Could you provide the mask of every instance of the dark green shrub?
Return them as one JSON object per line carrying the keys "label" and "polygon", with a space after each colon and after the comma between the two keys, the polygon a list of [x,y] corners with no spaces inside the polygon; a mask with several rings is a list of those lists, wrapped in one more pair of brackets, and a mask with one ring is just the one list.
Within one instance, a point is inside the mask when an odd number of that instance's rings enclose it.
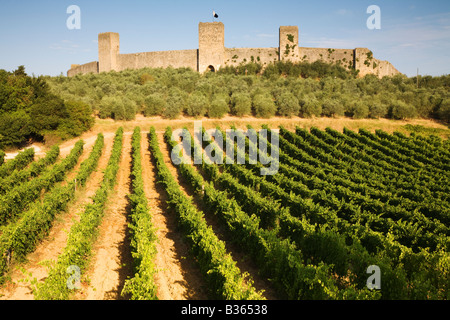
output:
{"label": "dark green shrub", "polygon": [[407,104],[404,102],[400,100],[395,100],[391,105],[391,109],[390,113],[392,118],[402,120],[407,119],[411,119],[415,117],[417,113],[415,108],[411,105]]}
{"label": "dark green shrub", "polygon": [[98,116],[102,119],[111,118],[112,116],[112,111],[113,105],[114,105],[119,102],[116,98],[107,96],[104,96],[100,102],[99,107]]}
{"label": "dark green shrub", "polygon": [[95,120],[92,115],[92,108],[88,104],[78,101],[66,101],[65,105],[68,116],[68,118],[61,121],[58,131],[66,134],[70,137],[76,137],[80,135],[84,132],[91,129],[95,122]]}
{"label": "dark green shrub", "polygon": [[307,96],[301,100],[300,103],[301,107],[301,111],[300,112],[302,116],[307,118],[316,117],[320,117],[322,114],[322,106],[321,102],[314,97],[311,97]]}
{"label": "dark green shrub", "polygon": [[213,92],[213,86],[210,81],[210,80],[206,78],[201,78],[197,83],[195,91],[201,93],[207,97],[209,100],[211,96],[212,98]]}
{"label": "dark green shrub", "polygon": [[352,111],[352,117],[355,119],[361,119],[368,118],[370,110],[368,105],[364,102],[356,102],[353,104]]}
{"label": "dark green shrub", "polygon": [[203,117],[206,113],[208,109],[209,103],[208,99],[206,97],[203,93],[199,92],[196,91],[189,96],[187,104],[185,111],[188,116],[197,117]]}
{"label": "dark green shrub", "polygon": [[125,97],[104,97],[100,104],[99,117],[103,119],[107,118],[111,118],[115,120],[125,120],[127,121],[135,119],[136,111],[136,106],[135,102]]}
{"label": "dark green shrub", "polygon": [[166,106],[163,112],[163,117],[170,119],[175,119],[179,117],[181,113],[187,107],[188,94],[177,88],[173,86],[169,91],[168,97],[166,101]]}
{"label": "dark green shrub", "polygon": [[228,85],[227,84],[230,94],[232,95],[236,93],[248,93],[249,91],[249,84],[242,78],[244,77],[231,77],[229,82]]}
{"label": "dark green shrub", "polygon": [[230,105],[231,101],[231,99],[230,95],[225,87],[221,88],[216,88],[211,100],[212,101],[217,99],[219,100],[223,100],[228,104],[226,105]]}
{"label": "dark green shrub", "polygon": [[68,114],[63,100],[56,96],[51,96],[49,97],[41,98],[36,101],[36,103],[31,106],[29,114],[32,121],[31,123],[33,132],[39,133],[45,130],[56,130],[64,118],[68,118]]}
{"label": "dark green shrub", "polygon": [[0,148],[10,147],[21,144],[25,141],[27,136],[31,135],[31,120],[28,114],[24,111],[17,111],[9,113],[3,113],[0,117]]}
{"label": "dark green shrub", "polygon": [[136,103],[133,101],[125,97],[119,99],[119,103],[115,105],[115,106],[112,110],[112,115],[113,119],[118,120],[123,120],[127,121],[134,120],[136,115]]}
{"label": "dark green shrub", "polygon": [[298,115],[300,111],[300,106],[299,101],[294,94],[287,90],[282,93],[279,96],[277,100],[278,112],[279,115],[289,117]]}
{"label": "dark green shrub", "polygon": [[322,103],[322,112],[324,116],[333,117],[343,116],[344,114],[344,108],[340,102],[334,99],[326,98]]}
{"label": "dark green shrub", "polygon": [[269,118],[275,116],[277,109],[277,107],[274,102],[271,96],[266,94],[256,94],[253,99],[253,107],[255,114],[256,117],[263,118]]}
{"label": "dark green shrub", "polygon": [[438,108],[437,114],[440,120],[447,121],[445,122],[450,122],[450,98],[446,98],[448,99],[444,99],[440,105],[439,110]]}
{"label": "dark green shrub", "polygon": [[252,111],[252,100],[249,94],[247,93],[237,93],[232,95],[232,114],[236,116],[240,117],[248,115],[251,115]]}
{"label": "dark green shrub", "polygon": [[144,103],[144,107],[143,112],[144,116],[149,117],[154,116],[158,116],[162,114],[165,108],[166,104],[166,102],[162,94],[156,93],[152,94],[151,94],[145,98]]}
{"label": "dark green shrub", "polygon": [[380,102],[375,102],[369,105],[369,114],[370,118],[377,119],[386,117],[388,110],[387,106],[384,104]]}
{"label": "dark green shrub", "polygon": [[163,112],[163,117],[169,119],[175,119],[179,117],[182,111],[182,107],[179,102],[179,101],[180,100],[173,96],[169,96],[166,103],[165,108]]}
{"label": "dark green shrub", "polygon": [[225,115],[229,113],[229,107],[225,99],[221,97],[216,97],[212,101],[208,111],[208,117],[213,118],[221,118],[225,116]]}

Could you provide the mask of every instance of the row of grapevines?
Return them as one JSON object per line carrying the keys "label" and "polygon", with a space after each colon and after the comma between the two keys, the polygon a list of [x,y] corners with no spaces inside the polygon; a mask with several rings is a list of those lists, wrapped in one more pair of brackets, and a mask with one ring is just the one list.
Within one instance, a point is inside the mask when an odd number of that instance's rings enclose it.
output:
{"label": "row of grapevines", "polygon": [[[356,275],[359,286],[364,285],[364,271],[370,265],[376,263],[382,271],[383,277],[389,285],[384,287],[382,294],[383,299],[396,299],[405,297],[401,289],[406,287],[405,272],[401,267],[393,262],[395,255],[385,255],[385,252],[377,255],[377,250],[386,248],[393,253],[401,250],[412,253],[408,248],[398,244],[393,247],[391,243],[387,242],[381,234],[370,229],[367,225],[353,224],[341,218],[333,208],[325,207],[321,204],[313,204],[310,199],[305,199],[300,196],[296,196],[282,189],[278,184],[267,181],[282,174],[264,177],[258,176],[259,168],[255,166],[249,170],[242,166],[233,165],[224,167],[235,175],[241,183],[256,190],[266,197],[281,201],[282,205],[290,209],[294,217],[280,216],[280,234],[293,240],[302,245],[303,250],[310,255],[315,254],[318,259],[330,263],[334,262],[337,271],[345,272],[345,267],[349,266],[350,277]],[[307,224],[317,227],[317,232],[311,231]],[[312,233],[308,240],[308,231]]]}
{"label": "row of grapevines", "polygon": [[[428,189],[429,185],[435,184],[435,181],[429,180],[427,185],[421,186],[421,191],[411,190],[411,181],[417,180],[409,174],[395,177],[395,180],[386,180],[386,174],[392,171],[392,166],[386,166],[379,168],[377,174],[367,174],[371,169],[375,169],[377,164],[373,160],[373,156],[364,155],[361,151],[363,145],[357,148],[346,145],[345,142],[351,140],[348,137],[328,128],[325,132],[311,127],[311,134],[318,139],[315,141],[320,141],[322,145],[316,144],[317,146],[325,150],[335,150],[340,149],[342,159],[351,163],[361,172],[365,171],[370,181],[377,180],[385,180],[385,184],[380,185],[379,190],[385,192],[385,189],[390,189],[389,194],[385,194],[390,201],[398,199],[404,204],[404,198],[414,201],[415,206],[439,197],[434,196]],[[364,165],[361,164],[360,159],[365,159]],[[372,191],[372,189],[367,189],[366,192]],[[404,181],[402,184],[400,180]]]}
{"label": "row of grapevines", "polygon": [[6,177],[0,180],[0,194],[4,194],[16,186],[33,178],[38,176],[44,169],[50,165],[54,164],[58,158],[60,154],[60,150],[58,146],[53,146],[47,153],[45,157],[37,161],[32,162],[28,168],[21,170],[16,170]]}
{"label": "row of grapevines", "polygon": [[4,164],[4,159],[6,155],[4,151],[2,150],[0,150],[0,166]]}
{"label": "row of grapevines", "polygon": [[[398,177],[392,181],[387,181],[385,188],[378,189],[378,195],[382,195],[383,201],[392,204],[398,204],[411,211],[418,210],[426,216],[432,218],[437,219],[443,223],[448,225],[450,221],[450,214],[449,209],[450,203],[444,198],[448,198],[448,194],[440,192],[430,192],[429,186],[437,185],[442,183],[430,178],[428,180],[428,186],[418,185],[416,177],[408,175]],[[336,135],[340,134],[329,129],[330,133],[311,129],[311,133],[328,143],[333,148],[343,139],[332,137]],[[361,186],[366,186],[365,192],[369,194],[372,198],[376,191],[368,187],[369,183],[372,184],[371,181],[379,181],[384,179],[383,173],[388,172],[385,170],[380,170],[380,174],[376,175],[366,175],[368,183],[360,183]],[[355,152],[353,157],[358,157],[360,153]],[[389,189],[388,191],[383,189]]]}
{"label": "row of grapevines", "polygon": [[410,142],[415,145],[422,148],[424,147],[428,148],[432,151],[436,152],[438,155],[442,155],[450,158],[450,146],[448,143],[448,138],[445,142],[440,137],[433,135],[426,136],[418,135],[414,134],[416,133],[411,133],[409,137],[399,132],[394,132],[394,136],[404,141]]}
{"label": "row of grapevines", "polygon": [[[390,204],[372,200],[348,189],[336,188],[331,184],[325,184],[320,184],[321,190],[315,192],[312,196],[316,201],[338,210],[345,215],[347,219],[356,223],[361,223],[368,224],[372,229],[385,233],[392,232],[398,241],[414,249],[429,247],[434,251],[437,248],[448,246],[448,228],[438,220],[433,219],[429,219],[414,208],[410,211],[404,209],[401,205],[391,206]],[[335,195],[344,200],[342,204],[336,203],[333,206],[333,200],[328,198],[330,194]],[[287,180],[289,190],[295,191],[298,182]],[[295,169],[291,169],[289,177],[302,175],[295,171]],[[359,206],[347,205],[350,201]],[[302,185],[301,191],[304,195],[304,188]],[[366,209],[369,213],[359,210],[361,209]],[[346,207],[346,211],[341,210]],[[379,216],[382,212],[383,217]]]}
{"label": "row of grapevines", "polygon": [[[209,163],[204,160],[205,164],[202,166],[209,180],[214,182],[215,186],[225,190],[235,198],[245,213],[250,211],[260,219],[260,227],[264,229],[272,229],[277,227],[278,223],[278,217],[284,210],[279,203],[268,201],[257,194],[254,189],[250,189],[236,182],[232,176],[232,175],[226,172],[219,174],[219,166],[211,165],[206,165]],[[202,131],[201,146],[195,139],[191,139],[191,152],[196,152],[199,154],[201,149],[212,147],[220,161],[220,163],[226,163],[227,157],[217,144],[215,139],[214,142],[204,128],[202,128],[203,132]],[[201,186],[202,181],[200,181],[197,187]],[[219,135],[216,139],[220,139]],[[202,155],[204,159],[206,155]]]}
{"label": "row of grapevines", "polygon": [[2,253],[0,264],[0,284],[2,281],[2,277],[12,259],[20,262],[25,258],[27,254],[33,251],[38,243],[47,235],[57,214],[66,209],[67,205],[75,194],[76,185],[83,186],[86,180],[96,168],[104,146],[104,138],[102,134],[99,134],[92,151],[87,159],[82,163],[75,179],[65,185],[60,185],[53,188],[50,192],[46,194],[42,202],[38,202],[23,214],[20,219],[9,224],[3,228],[0,237],[0,253]]}
{"label": "row of grapevines", "polygon": [[[401,202],[396,205],[392,205],[388,202],[383,202],[378,199],[374,199],[368,196],[354,191],[350,188],[334,184],[333,179],[329,178],[316,183],[307,196],[314,200],[314,202],[333,208],[342,216],[351,222],[365,224],[371,227],[373,230],[385,233],[392,232],[401,243],[415,249],[419,247],[429,247],[434,251],[443,240],[435,235],[447,235],[449,231],[445,225],[435,218],[429,218],[417,210],[416,206],[410,205],[408,209],[401,205]],[[297,194],[306,195],[305,186],[301,179],[305,176],[300,172],[296,172],[295,169],[289,169],[289,177],[296,179],[284,181],[284,187]]]}
{"label": "row of grapevines", "polygon": [[[364,183],[368,179],[359,173],[359,167],[363,168],[371,173],[377,168],[373,162],[370,166],[366,163],[359,161],[350,166],[346,162],[351,162],[351,159],[346,157],[354,155],[349,152],[342,154],[335,151],[327,151],[328,153],[320,151],[320,149],[311,147],[305,148],[306,143],[302,137],[298,136],[291,132],[289,132],[281,127],[280,132],[280,145],[282,149],[280,153],[280,161],[284,163],[296,166],[300,164],[303,166],[301,171],[306,170],[307,174],[314,173],[320,178],[325,178],[330,172],[336,177],[346,178],[356,183]],[[371,181],[371,187],[384,188],[382,182],[378,181]],[[291,163],[289,157],[296,160],[296,163]],[[344,162],[339,162],[341,158]]]}
{"label": "row of grapevines", "polygon": [[348,130],[343,132],[345,133],[355,139],[356,139],[375,150],[380,152],[386,156],[390,161],[394,161],[399,168],[403,163],[403,168],[409,166],[411,169],[407,171],[406,177],[411,178],[420,183],[429,186],[429,189],[447,194],[450,193],[450,188],[448,178],[448,171],[441,169],[439,165],[431,165],[426,157],[420,154],[415,156],[421,161],[414,160],[414,157],[404,155],[399,150],[407,151],[404,150],[409,150],[403,147],[395,146],[392,148],[388,148],[379,143],[375,135],[364,129],[360,129],[359,134]]}
{"label": "row of grapevines", "polygon": [[[182,175],[194,188],[201,195],[204,202],[223,222],[228,229],[234,241],[253,257],[254,261],[261,269],[261,273],[272,280],[277,288],[289,299],[341,299],[364,298],[375,298],[377,294],[366,289],[359,290],[350,284],[344,289],[340,289],[340,285],[334,278],[330,276],[331,266],[321,263],[315,265],[302,263],[306,258],[289,239],[280,239],[275,229],[267,230],[260,227],[260,219],[254,215],[249,215],[245,213],[234,199],[229,199],[227,193],[215,189],[214,185],[203,180],[202,176],[190,165],[180,164],[180,170]],[[169,128],[165,135],[167,141],[172,136]],[[210,166],[204,162],[205,171],[212,170],[206,168]]]}
{"label": "row of grapevines", "polygon": [[431,176],[436,177],[448,170],[448,164],[446,168],[441,168],[445,164],[441,164],[440,161],[437,162],[422,152],[418,153],[404,144],[400,144],[381,139],[375,134],[365,129],[361,128],[358,132],[361,141],[371,145],[385,154],[390,156],[402,163],[411,165],[414,171],[418,171],[419,168],[423,169]]}
{"label": "row of grapevines", "polygon": [[[360,193],[364,193],[372,198],[381,200],[385,203],[389,203],[388,207],[393,210],[391,204],[397,207],[400,206],[410,210],[411,212],[419,208],[424,208],[423,211],[433,219],[437,217],[443,218],[447,215],[442,214],[443,210],[436,210],[434,207],[435,203],[428,201],[419,204],[415,200],[407,199],[405,200],[392,194],[391,192],[387,193],[380,187],[377,192],[373,191],[371,181],[378,181],[378,175],[370,174],[366,170],[366,182],[362,182],[359,180],[352,183],[349,179],[355,176],[349,173],[347,178],[340,172],[337,170],[333,170],[329,175],[321,175],[322,180],[327,180]],[[300,148],[303,148],[304,144],[296,146],[282,139],[283,148],[289,155],[293,157],[303,152]],[[352,162],[352,174],[359,170],[359,163]],[[289,139],[295,139],[296,137],[286,130],[282,130],[282,135],[292,137]],[[319,160],[316,160],[316,167],[319,167],[324,163]],[[317,135],[319,134],[316,129],[311,131]],[[309,172],[315,172],[313,168],[309,168]],[[320,169],[314,169],[317,173]],[[287,159],[291,163],[294,161]],[[350,163],[351,160],[346,160]],[[298,162],[293,165],[298,165]]]}
{"label": "row of grapevines", "polygon": [[394,132],[394,134],[390,134],[380,129],[376,129],[375,132],[376,136],[380,138],[380,142],[386,146],[388,145],[388,141],[395,144],[405,146],[409,149],[413,150],[416,153],[426,155],[430,159],[438,163],[440,162],[447,166],[447,170],[449,170],[450,154],[449,150],[445,149],[440,146],[437,147],[431,144],[424,141],[411,139],[398,132]]}
{"label": "row of grapevines", "polygon": [[131,172],[132,182],[132,193],[129,197],[131,204],[131,222],[129,225],[131,237],[131,247],[134,264],[134,276],[126,281],[124,286],[123,293],[129,293],[132,300],[157,300],[157,288],[154,280],[154,276],[157,271],[154,261],[157,252],[156,247],[156,243],[157,239],[154,227],[152,223],[152,218],[144,190],[144,182],[142,176],[141,149],[141,131],[140,127],[135,127],[132,138],[132,168]]}
{"label": "row of grapevines", "polygon": [[73,225],[70,231],[65,249],[59,256],[57,262],[50,270],[48,276],[44,282],[38,283],[34,291],[34,297],[38,300],[63,300],[68,299],[73,288],[67,284],[70,276],[71,267],[76,268],[82,273],[88,264],[88,257],[91,251],[93,242],[95,241],[97,234],[97,228],[102,219],[107,199],[111,190],[115,184],[121,158],[123,141],[123,129],[121,126],[116,132],[111,155],[104,173],[103,179],[93,198],[91,204],[86,205],[84,212],[81,214],[80,221]]}
{"label": "row of grapevines", "polygon": [[29,204],[36,200],[41,194],[42,190],[48,191],[51,188],[57,183],[64,180],[67,172],[75,167],[83,151],[84,141],[81,140],[76,143],[69,156],[45,171],[42,175],[25,183],[17,185],[6,194],[0,197],[0,225],[3,225],[15,218],[16,218],[27,208]]}
{"label": "row of grapevines", "polygon": [[[230,165],[222,165],[224,171],[220,174],[218,166],[204,164],[203,168],[207,174],[209,180],[214,182],[216,186],[229,193],[239,204],[244,211],[248,213],[255,214],[263,221],[266,219],[275,220],[278,229],[275,230],[280,237],[293,239],[305,258],[306,256],[311,263],[315,265],[322,262],[333,266],[331,272],[335,272],[343,278],[348,276],[350,271],[350,278],[356,277],[358,279],[350,279],[350,283],[358,283],[359,287],[364,287],[367,276],[366,271],[367,267],[380,260],[370,257],[366,250],[361,245],[355,241],[352,245],[347,245],[344,237],[334,230],[330,230],[310,224],[304,217],[301,219],[292,216],[288,207],[281,206],[277,201],[269,197],[264,197],[252,187],[242,184],[228,172]],[[235,166],[240,173],[250,172],[243,166]],[[210,139],[208,142],[213,143]],[[222,163],[226,163],[225,159]],[[264,223],[260,226],[264,227]]]}
{"label": "row of grapevines", "polygon": [[449,139],[445,139],[445,140],[438,136],[434,135],[429,135],[425,136],[411,132],[409,136],[399,132],[394,132],[393,136],[394,135],[402,140],[410,142],[420,147],[425,147],[437,153],[438,155],[442,155],[448,157],[450,156],[450,146]]}
{"label": "row of grapevines", "polygon": [[[386,147],[391,148],[397,148],[404,154],[412,157],[424,159],[426,163],[446,170],[450,170],[450,167],[448,163],[450,159],[446,154],[441,153],[446,150],[440,148],[436,148],[432,149],[428,147],[420,147],[410,140],[404,140],[395,135],[390,134],[380,129],[376,129],[374,134],[369,132],[368,137]],[[367,130],[365,130],[360,133],[366,134]]]}
{"label": "row of grapevines", "polygon": [[[407,189],[411,185],[411,181],[414,182],[414,188],[418,189],[419,188],[425,192],[435,192],[444,191],[449,186],[443,186],[434,182],[432,179],[427,179],[425,173],[423,179],[421,174],[410,175],[409,173],[416,171],[414,167],[409,171],[401,167],[403,163],[400,161],[392,161],[400,166],[399,168],[389,163],[385,166],[387,170],[380,171],[380,175],[390,176],[390,172],[397,172],[397,175],[392,175],[395,180],[391,181],[384,178],[386,184],[392,184],[393,181],[397,186],[399,183]],[[368,142],[368,140],[354,132],[345,128],[344,127],[343,133],[339,133],[335,130],[329,129],[326,131],[331,134],[335,135],[347,144],[360,150],[359,153],[368,153],[376,159],[385,159],[386,155],[377,148]],[[388,163],[384,160],[385,163]]]}
{"label": "row of grapevines", "polygon": [[397,131],[392,134],[400,138],[405,140],[409,140],[419,145],[427,144],[428,145],[437,148],[441,147],[443,145],[443,141],[441,137],[434,135],[425,136],[411,132],[409,136],[400,132]]}
{"label": "row of grapevines", "polygon": [[[307,198],[310,198],[318,203],[325,204],[334,205],[336,210],[341,207],[339,203],[343,198],[347,201],[351,200],[352,201],[359,205],[364,205],[364,203],[367,199],[358,193],[354,193],[347,187],[336,186],[332,183],[327,182],[327,180],[334,177],[329,174],[316,177],[313,180],[301,171],[296,171],[297,167],[290,167],[280,162],[280,174],[268,177],[267,179],[283,186],[289,191],[295,191],[295,193]],[[284,154],[282,149],[280,153],[281,160],[292,165],[296,164],[301,165],[303,164],[295,160]],[[333,204],[332,199],[327,199],[327,195],[332,194],[336,195],[339,200],[338,203]],[[366,209],[372,208],[372,206],[381,205],[381,203],[371,203],[370,206],[366,204]],[[314,174],[313,168],[309,168],[309,174]],[[270,144],[266,139],[266,143]],[[317,168],[316,171],[321,170]],[[352,200],[348,198],[353,197]],[[324,194],[325,190],[327,194]]]}
{"label": "row of grapevines", "polygon": [[205,276],[210,290],[213,297],[222,299],[235,300],[263,299],[262,295],[254,289],[250,280],[244,283],[245,276],[236,265],[236,263],[227,252],[225,246],[224,242],[218,239],[211,227],[207,225],[202,212],[198,211],[192,203],[192,200],[185,195],[165,164],[163,156],[159,148],[156,133],[154,127],[152,127],[149,136],[152,155],[155,160],[157,171],[157,178],[161,184],[163,184],[168,195],[169,202],[177,214],[180,226],[185,233],[186,238],[190,243],[192,251],[198,262],[200,269]]}
{"label": "row of grapevines", "polygon": [[18,153],[18,154],[14,159],[7,161],[0,166],[0,178],[3,178],[11,174],[16,170],[20,170],[24,168],[28,165],[33,161],[34,161],[35,152],[33,148],[30,148],[23,151]]}
{"label": "row of grapevines", "polygon": [[[393,181],[397,180],[406,173],[402,170],[398,170],[389,163],[384,160],[384,157],[375,157],[368,151],[361,152],[366,147],[361,143],[348,146],[338,139],[333,145],[327,140],[324,142],[311,133],[299,128],[293,133],[281,128],[281,135],[280,142],[283,146],[283,149],[293,158],[304,161],[315,167],[319,167],[324,171],[332,173],[333,175],[348,179],[358,184],[366,182],[373,188],[383,189]],[[378,179],[367,179],[367,174],[374,175],[379,175]],[[342,169],[345,170],[339,170],[335,167]],[[318,132],[311,130],[316,134]]]}
{"label": "row of grapevines", "polygon": [[[377,250],[381,250],[381,256],[390,257],[400,268],[397,272],[397,277],[394,277],[394,281],[390,280],[391,286],[391,293],[387,294],[385,289],[383,296],[397,297],[409,295],[419,297],[440,296],[445,295],[448,290],[448,286],[446,283],[445,261],[449,256],[441,251],[433,255],[431,255],[424,251],[417,254],[412,252],[411,250],[392,241],[389,237],[386,239],[379,234],[358,224],[343,223],[343,221],[338,218],[330,220],[331,226],[335,225],[342,234],[358,239],[368,248],[376,244]],[[272,196],[281,194],[275,185],[270,186],[263,178],[250,175],[246,175],[243,183],[254,187],[263,185],[267,195]],[[411,293],[404,289],[406,286],[402,279],[405,275],[406,271],[413,286],[409,285]],[[432,285],[430,280],[428,283],[423,281],[424,276],[428,279],[435,279]],[[402,263],[409,268],[402,271]],[[389,269],[383,272],[385,279]],[[307,213],[307,217],[311,219],[311,213]],[[401,263],[396,262],[401,255]],[[237,166],[242,173],[242,166]],[[437,263],[440,267],[435,267]],[[371,252],[377,252],[372,249]],[[321,226],[325,226],[322,222]]]}

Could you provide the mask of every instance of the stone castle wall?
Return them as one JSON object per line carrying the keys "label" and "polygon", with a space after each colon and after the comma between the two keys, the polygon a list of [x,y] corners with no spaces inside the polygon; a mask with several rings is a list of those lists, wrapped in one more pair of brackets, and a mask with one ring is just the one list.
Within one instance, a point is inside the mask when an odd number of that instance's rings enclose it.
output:
{"label": "stone castle wall", "polygon": [[79,74],[99,73],[98,64],[98,63],[96,60],[95,62],[91,62],[83,65],[72,65],[71,69],[68,72],[68,77],[71,77],[76,75]]}
{"label": "stone castle wall", "polygon": [[263,66],[279,61],[278,48],[234,48],[230,49],[225,49],[225,60],[224,65],[227,66],[239,66],[237,65],[253,62],[261,63]]}
{"label": "stone castle wall", "polygon": [[390,76],[401,73],[388,61],[382,61],[374,58],[372,53],[369,49],[365,48],[357,48],[354,50],[355,68],[358,70],[360,70],[359,75],[364,76],[368,74],[374,74],[381,78],[381,77],[386,76]]}
{"label": "stone castle wall", "polygon": [[300,47],[299,52],[300,61],[305,62],[312,62],[321,60],[328,63],[339,63],[346,68],[353,67],[354,59],[354,49],[339,49],[317,48],[310,48]]}
{"label": "stone castle wall", "polygon": [[346,68],[359,70],[359,75],[374,74],[379,77],[396,75],[400,73],[394,66],[387,61],[381,61],[374,58],[372,52],[366,48],[347,49],[313,48],[299,47],[299,32],[297,26],[282,26],[279,30],[279,48],[225,48],[225,28],[223,23],[219,22],[212,23],[199,23],[199,48],[192,50],[184,50],[149,52],[126,54],[120,54],[120,39],[118,33],[101,33],[98,37],[98,51],[99,61],[81,65],[73,65],[67,74],[69,77],[78,74],[97,73],[130,69],[138,69],[146,67],[161,68],[171,67],[176,68],[189,68],[202,73],[206,71],[216,71],[225,66],[236,66],[242,63],[256,62],[266,66],[277,61],[308,62],[321,61],[338,64]]}
{"label": "stone castle wall", "polygon": [[128,69],[139,69],[151,66],[154,68],[166,68],[168,67],[179,68],[187,67],[197,71],[197,61],[198,49],[193,50],[182,50],[172,51],[150,52],[131,54],[118,54],[117,67],[116,71],[122,71]]}

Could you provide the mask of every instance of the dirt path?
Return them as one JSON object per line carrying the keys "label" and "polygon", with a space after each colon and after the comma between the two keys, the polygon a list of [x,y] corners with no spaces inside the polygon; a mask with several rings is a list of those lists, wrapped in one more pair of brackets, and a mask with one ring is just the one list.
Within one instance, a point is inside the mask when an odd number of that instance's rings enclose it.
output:
{"label": "dirt path", "polygon": [[[190,257],[189,248],[182,235],[177,229],[177,221],[174,213],[169,210],[166,202],[167,198],[164,190],[160,185],[156,184],[156,168],[151,160],[147,133],[142,136],[143,166],[143,176],[145,183],[145,190],[153,216],[153,223],[156,229],[158,239],[156,261],[156,266],[159,271],[155,278],[158,289],[158,298],[161,300],[203,300],[208,299],[207,293],[204,281],[199,269]],[[166,155],[167,151],[163,138],[163,132],[158,133],[160,147],[163,154]],[[165,157],[166,164],[174,175],[177,171],[172,165],[169,157]]]}
{"label": "dirt path", "polygon": [[132,267],[132,261],[129,244],[128,231],[128,216],[130,212],[128,197],[127,196],[130,192],[131,148],[131,133],[124,133],[123,146],[120,167],[118,172],[116,185],[109,197],[108,202],[105,208],[105,213],[99,228],[99,234],[96,242],[93,247],[90,265],[82,277],[89,280],[84,282],[80,291],[78,291],[74,299],[97,300],[118,300],[123,299],[121,292],[126,278],[131,275]]}
{"label": "dirt path", "polygon": [[[73,148],[76,142],[81,139],[85,142],[84,147],[85,149],[92,148],[95,143],[97,139],[97,133],[95,134],[89,134],[89,136],[82,136],[81,138],[69,140],[63,143],[59,146],[60,148],[60,153],[62,157],[64,157],[68,155]],[[103,132],[105,133],[101,133],[104,135],[105,141],[108,140],[108,141],[114,138],[115,134],[115,132]]]}
{"label": "dirt path", "polygon": [[135,120],[131,121],[117,121],[110,119],[96,119],[95,125],[92,129],[89,134],[100,132],[114,132],[118,127],[123,126],[126,131],[132,131],[135,126],[139,126],[146,129],[152,126],[157,130],[163,130],[168,126],[172,126],[173,129],[183,128],[185,126],[192,130],[195,120],[201,120],[205,128],[209,129],[218,126],[229,129],[232,124],[239,128],[245,129],[247,124],[251,124],[255,129],[260,128],[262,124],[268,124],[272,129],[282,125],[287,129],[293,131],[296,126],[307,128],[314,126],[324,130],[327,126],[340,131],[345,127],[351,130],[357,130],[360,128],[364,128],[372,132],[376,129],[382,129],[391,133],[397,130],[410,135],[404,127],[406,124],[419,125],[429,128],[433,128],[442,129],[442,133],[436,133],[446,139],[448,134],[448,128],[443,124],[433,120],[418,119],[408,120],[374,119],[352,119],[347,117],[333,118],[324,117],[312,119],[296,117],[289,118],[285,117],[273,117],[269,119],[264,119],[252,117],[246,117],[240,118],[232,116],[226,116],[221,119],[214,119],[206,118],[197,119],[182,117],[170,120],[159,117],[151,117],[147,118],[137,114]]}
{"label": "dirt path", "polygon": [[[27,278],[28,273],[39,281],[44,279],[48,273],[48,268],[45,262],[55,261],[66,245],[68,233],[74,222],[79,220],[79,216],[83,211],[85,205],[90,202],[92,197],[99,186],[103,176],[102,170],[105,170],[112,148],[112,138],[105,138],[105,148],[99,160],[99,164],[97,170],[92,173],[84,188],[77,190],[76,195],[72,203],[69,204],[67,211],[57,216],[48,236],[38,245],[35,251],[28,255],[27,262],[16,266],[12,266],[10,273],[11,280],[6,283],[0,290],[1,299],[14,300],[29,300],[34,299],[31,287],[27,281],[23,282],[22,280]],[[74,170],[68,176],[69,179],[74,178],[82,161],[88,158],[94,144],[89,144],[85,148],[80,160]],[[22,273],[21,269],[25,270],[26,274]]]}

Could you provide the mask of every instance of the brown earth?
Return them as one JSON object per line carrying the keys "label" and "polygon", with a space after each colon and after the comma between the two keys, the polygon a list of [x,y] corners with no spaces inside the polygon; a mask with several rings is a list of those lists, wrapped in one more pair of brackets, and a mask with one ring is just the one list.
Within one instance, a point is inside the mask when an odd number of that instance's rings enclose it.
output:
{"label": "brown earth", "polygon": [[130,191],[131,151],[131,136],[129,132],[124,134],[123,146],[120,165],[117,175],[117,181],[114,189],[109,196],[102,221],[99,227],[99,234],[92,251],[92,257],[90,261],[90,266],[82,277],[89,280],[82,282],[82,287],[77,293],[74,299],[98,300],[117,300],[122,299],[121,292],[126,278],[132,274],[132,261],[129,244],[127,220],[130,212],[129,208],[128,195]]}
{"label": "brown earth", "polygon": [[[167,196],[161,186],[156,184],[156,168],[153,163],[148,146],[148,139],[146,134],[143,138],[143,150],[145,150],[143,161],[143,169],[146,195],[149,199],[150,207],[153,211],[153,223],[157,230],[158,243],[157,247],[156,266],[159,271],[155,279],[158,289],[158,298],[162,300],[204,300],[208,298],[206,287],[199,269],[190,256],[188,244],[185,241],[182,234],[178,231],[175,213],[168,209],[167,201]],[[165,156],[165,162],[169,169],[176,179],[178,179],[177,170],[173,166],[169,156]],[[160,148],[164,155],[169,155],[166,146],[163,140],[163,132],[158,132]]]}

